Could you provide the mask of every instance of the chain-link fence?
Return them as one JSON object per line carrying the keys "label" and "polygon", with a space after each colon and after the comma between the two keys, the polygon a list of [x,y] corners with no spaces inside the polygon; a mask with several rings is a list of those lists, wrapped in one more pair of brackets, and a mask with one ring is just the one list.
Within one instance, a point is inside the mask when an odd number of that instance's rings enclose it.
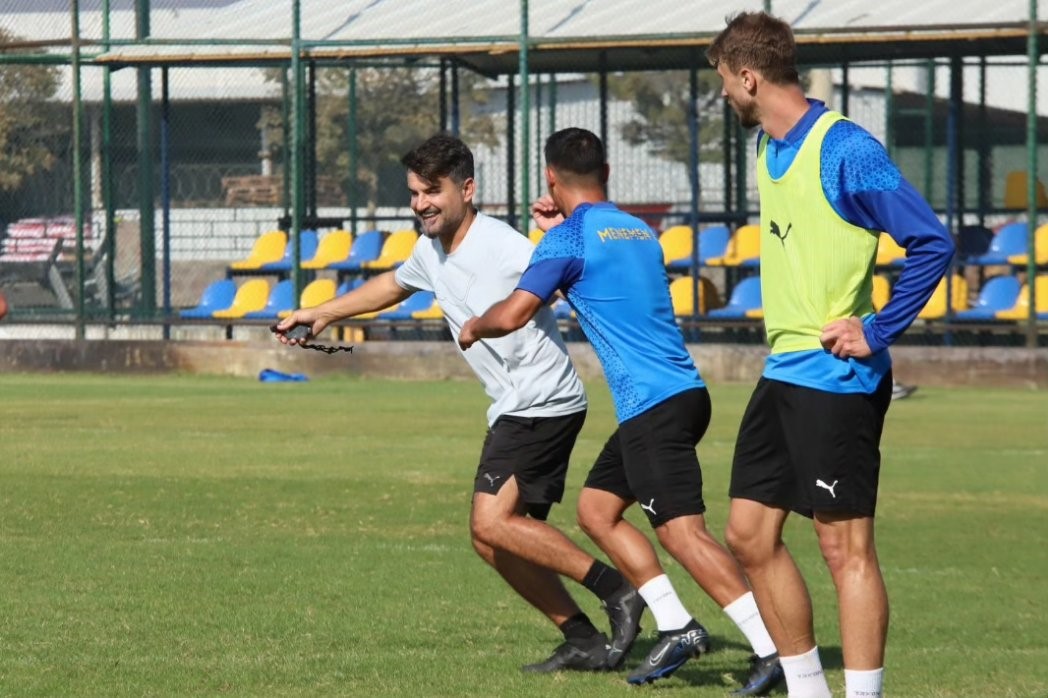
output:
{"label": "chain-link fence", "polygon": [[[720,80],[698,52],[689,69],[592,70],[592,61],[561,60],[556,72],[528,73],[525,91],[519,74],[482,74],[451,54],[349,60],[307,53],[297,76],[286,59],[109,65],[101,46],[88,42],[77,82],[67,44],[50,49],[36,45],[52,35],[17,35],[31,24],[11,21],[0,38],[0,128],[6,144],[0,184],[0,283],[13,308],[11,320],[45,336],[59,324],[154,328],[205,325],[260,324],[304,300],[310,286],[340,293],[371,272],[351,260],[379,257],[415,231],[399,156],[440,129],[459,133],[476,153],[478,207],[528,233],[527,203],[545,191],[542,145],[551,132],[570,125],[588,128],[605,138],[611,173],[609,197],[663,233],[670,276],[683,325],[706,340],[761,341],[759,306],[729,322],[713,320],[708,311],[729,304],[747,279],[760,275],[751,227],[760,213],[754,173],[757,134],[743,130],[720,96]],[[1022,314],[1011,321],[956,325],[955,313],[980,304],[987,280],[1010,275],[1022,289],[1027,267],[1014,259],[997,265],[968,263],[1000,239],[994,232],[1026,216],[1026,111],[986,104],[995,84],[1023,85],[1025,64],[974,58],[952,68],[949,60],[814,66],[803,71],[806,88],[883,139],[903,172],[957,234],[962,247],[940,310],[928,311],[905,339],[922,343],[1023,343]],[[249,312],[213,322],[214,303],[231,303],[256,279]],[[100,7],[82,13],[82,36],[97,43],[104,32]],[[131,41],[134,16],[127,10],[111,13],[115,40]],[[877,271],[891,287],[899,275],[899,261],[887,252]],[[1048,179],[1048,145],[1039,147],[1040,180]],[[1048,124],[1037,123],[1038,143],[1048,143]],[[77,237],[77,202],[84,228]],[[173,22],[167,7],[156,16]],[[68,23],[68,12],[50,15]],[[290,157],[299,142],[301,159]]]}

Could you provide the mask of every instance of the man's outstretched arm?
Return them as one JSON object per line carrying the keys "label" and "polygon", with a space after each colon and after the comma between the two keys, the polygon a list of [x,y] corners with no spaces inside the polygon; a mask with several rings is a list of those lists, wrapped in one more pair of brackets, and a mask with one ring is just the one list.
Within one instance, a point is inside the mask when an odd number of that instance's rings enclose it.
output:
{"label": "man's outstretched arm", "polygon": [[502,337],[524,326],[536,314],[543,304],[542,300],[531,292],[517,289],[508,297],[492,306],[480,317],[475,316],[466,321],[460,332],[458,343],[463,350],[467,349],[480,339],[487,338]]}

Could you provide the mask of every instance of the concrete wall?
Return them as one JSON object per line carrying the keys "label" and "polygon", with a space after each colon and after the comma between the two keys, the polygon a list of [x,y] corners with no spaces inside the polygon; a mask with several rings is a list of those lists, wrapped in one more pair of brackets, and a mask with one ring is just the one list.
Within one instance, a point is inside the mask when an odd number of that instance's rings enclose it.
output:
{"label": "concrete wall", "polygon": [[[286,348],[273,341],[181,341],[123,340],[96,341],[52,340],[0,340],[0,371],[13,372],[87,371],[92,372],[149,373],[173,371],[255,377],[265,367],[287,372],[302,372],[312,377],[335,374],[362,375],[413,380],[473,379],[471,373],[451,342],[368,342],[356,346],[353,353],[328,355],[308,350]],[[934,386],[988,386],[1048,389],[1048,349],[900,347],[893,350],[896,374],[903,382]],[[767,350],[760,346],[722,345],[689,346],[705,379],[711,382],[754,382],[760,373]],[[601,377],[601,368],[589,344],[573,343],[568,347],[582,377],[593,379]]]}

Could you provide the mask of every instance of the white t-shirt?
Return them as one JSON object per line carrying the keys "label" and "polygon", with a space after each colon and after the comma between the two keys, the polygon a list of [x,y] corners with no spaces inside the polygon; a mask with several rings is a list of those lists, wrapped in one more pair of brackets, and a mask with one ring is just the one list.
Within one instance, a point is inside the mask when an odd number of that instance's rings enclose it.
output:
{"label": "white t-shirt", "polygon": [[[412,291],[431,290],[443,312],[453,338],[457,339],[462,326],[470,317],[482,315],[488,308],[512,293],[530,260],[534,246],[527,238],[497,219],[478,213],[458,248],[450,255],[445,253],[439,240],[420,236],[409,259],[395,271],[395,279],[402,288]],[[571,363],[551,309],[545,306],[524,327],[501,338],[481,339],[462,355],[481,381],[493,403],[487,413],[489,426],[503,415],[534,417],[562,416],[584,410],[587,405],[584,389]]]}

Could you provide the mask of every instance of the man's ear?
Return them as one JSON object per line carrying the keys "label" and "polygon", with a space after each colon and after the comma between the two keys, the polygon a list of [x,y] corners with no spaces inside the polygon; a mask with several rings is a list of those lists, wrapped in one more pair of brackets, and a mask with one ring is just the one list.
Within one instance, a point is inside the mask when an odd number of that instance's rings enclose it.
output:
{"label": "man's ear", "polygon": [[545,171],[545,175],[548,189],[552,189],[557,182],[556,173],[554,169],[550,166],[546,166]]}
{"label": "man's ear", "polygon": [[755,93],[758,81],[760,77],[756,72],[748,68],[744,68],[740,70],[739,75],[740,81],[746,91],[751,95]]}
{"label": "man's ear", "polygon": [[476,186],[475,179],[471,177],[465,179],[462,185],[463,195],[464,200],[468,203],[472,201],[476,191]]}
{"label": "man's ear", "polygon": [[606,186],[609,180],[610,174],[610,166],[608,163],[604,163],[602,170],[602,179],[601,184]]}

